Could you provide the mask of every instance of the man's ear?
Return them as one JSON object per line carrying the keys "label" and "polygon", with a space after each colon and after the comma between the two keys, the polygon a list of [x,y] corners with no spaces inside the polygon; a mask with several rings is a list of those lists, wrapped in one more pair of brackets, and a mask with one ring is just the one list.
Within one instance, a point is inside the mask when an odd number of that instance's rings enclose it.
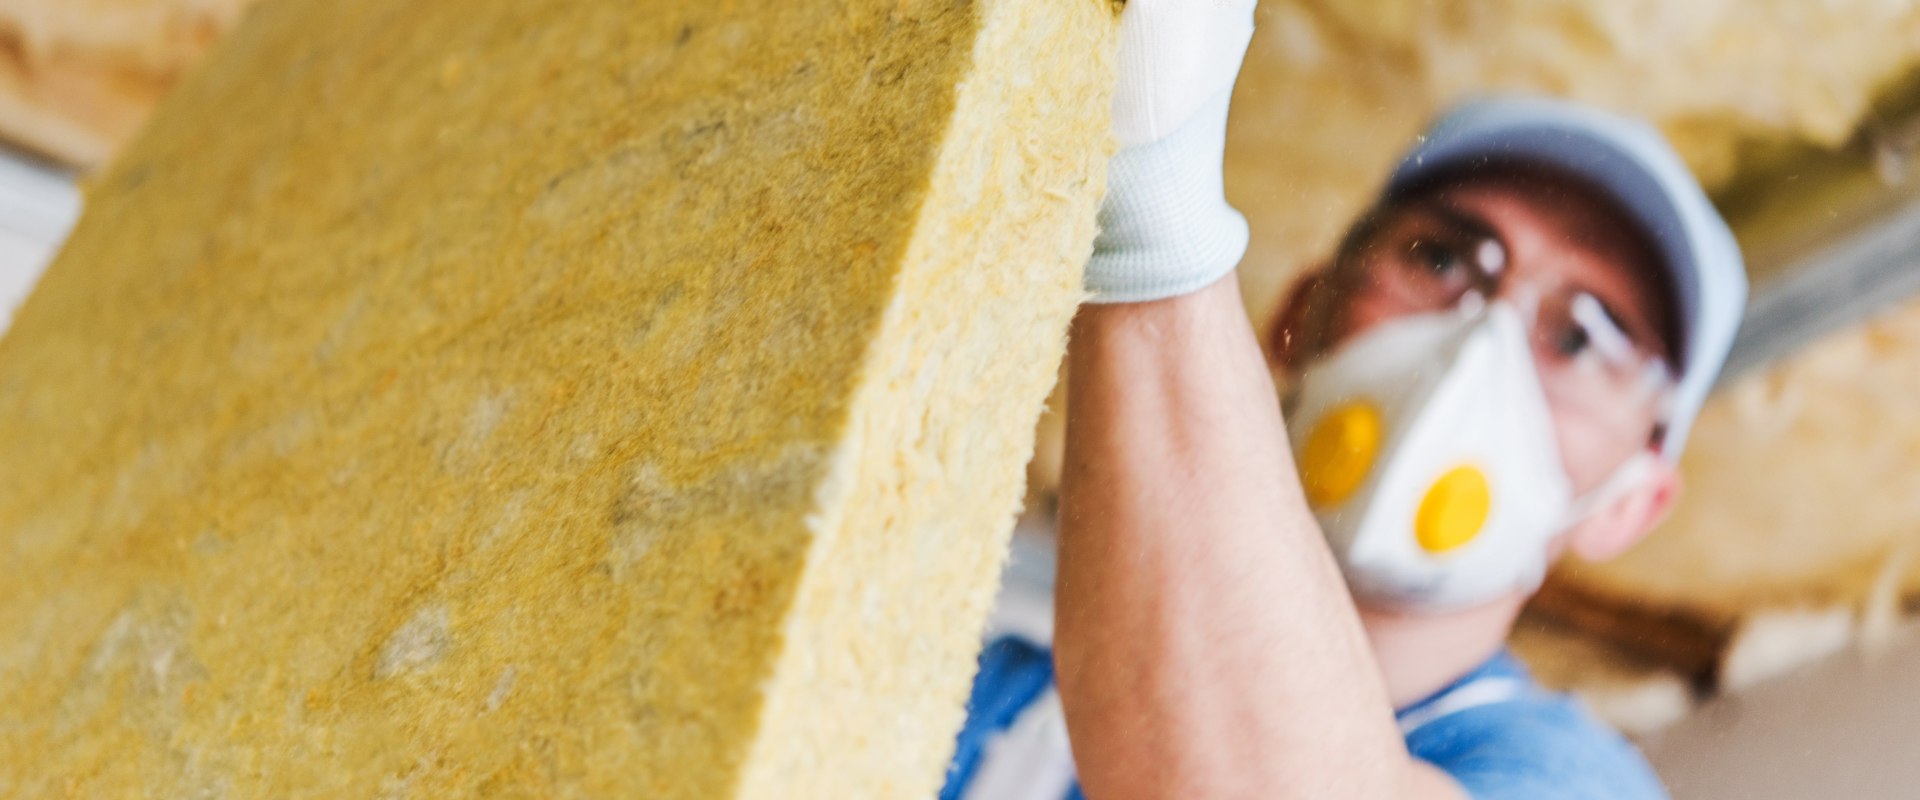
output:
{"label": "man's ear", "polygon": [[1593,562],[1607,561],[1621,555],[1636,544],[1663,521],[1673,509],[1682,489],[1682,478],[1676,466],[1664,459],[1656,459],[1643,481],[1572,531],[1568,546],[1582,560]]}
{"label": "man's ear", "polygon": [[1295,279],[1283,295],[1279,306],[1271,317],[1265,337],[1269,362],[1287,371],[1296,370],[1313,349],[1313,343],[1308,341],[1310,310],[1324,293],[1325,265],[1320,265],[1306,271]]}

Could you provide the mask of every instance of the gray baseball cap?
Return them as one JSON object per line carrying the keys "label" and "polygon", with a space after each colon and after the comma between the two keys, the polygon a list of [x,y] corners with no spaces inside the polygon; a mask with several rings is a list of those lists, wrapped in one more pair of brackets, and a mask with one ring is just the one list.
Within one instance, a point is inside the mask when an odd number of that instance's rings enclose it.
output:
{"label": "gray baseball cap", "polygon": [[1682,334],[1680,363],[1661,453],[1676,461],[1692,425],[1728,354],[1745,309],[1748,287],[1742,254],[1731,232],[1689,170],[1660,133],[1642,121],[1559,100],[1531,97],[1490,97],[1459,104],[1433,124],[1395,170],[1388,183],[1389,192],[1441,170],[1480,163],[1536,163],[1565,170],[1585,178],[1610,194],[1646,231],[1662,255],[1676,295]]}

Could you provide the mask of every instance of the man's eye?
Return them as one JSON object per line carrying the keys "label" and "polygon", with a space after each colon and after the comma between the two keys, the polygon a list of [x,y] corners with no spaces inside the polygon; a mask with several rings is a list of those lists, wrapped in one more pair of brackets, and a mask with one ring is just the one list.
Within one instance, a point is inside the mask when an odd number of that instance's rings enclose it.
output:
{"label": "man's eye", "polygon": [[1576,323],[1565,327],[1555,342],[1556,348],[1561,355],[1567,357],[1577,356],[1588,348],[1592,343],[1592,337],[1589,331],[1583,326]]}
{"label": "man's eye", "polygon": [[1439,243],[1424,240],[1415,242],[1410,248],[1410,253],[1416,262],[1434,274],[1440,276],[1452,276],[1465,270],[1469,265],[1465,256],[1456,249]]}

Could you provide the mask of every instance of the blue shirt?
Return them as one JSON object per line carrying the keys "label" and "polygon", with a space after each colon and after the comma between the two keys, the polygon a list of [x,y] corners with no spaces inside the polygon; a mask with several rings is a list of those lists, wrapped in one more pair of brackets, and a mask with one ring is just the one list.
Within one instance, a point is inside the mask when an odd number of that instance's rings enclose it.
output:
{"label": "blue shirt", "polygon": [[[1397,713],[1409,752],[1451,775],[1476,800],[1665,800],[1667,794],[1639,751],[1568,696],[1543,690],[1511,654],[1503,651],[1447,688]],[[986,646],[941,800],[971,800],[969,792],[995,759],[1023,759],[1014,769],[1025,769],[1034,758],[1015,754],[1004,743],[1018,727],[1029,740],[1035,725],[1022,717],[1042,714],[1053,691],[1051,652],[1022,639],[1004,636]],[[1077,783],[1039,788],[1042,796],[1079,799]],[[1070,758],[1062,744],[1057,758]]]}

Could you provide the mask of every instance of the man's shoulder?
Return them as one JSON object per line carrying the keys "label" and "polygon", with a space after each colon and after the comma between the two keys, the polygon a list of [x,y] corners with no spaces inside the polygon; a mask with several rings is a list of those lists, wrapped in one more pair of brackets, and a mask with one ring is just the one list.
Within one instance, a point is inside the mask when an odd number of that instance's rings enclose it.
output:
{"label": "man's shoulder", "polygon": [[1573,697],[1540,688],[1509,655],[1504,655],[1440,695],[1400,715],[1403,725],[1424,708],[1444,707],[1452,696],[1459,707],[1423,720],[1405,732],[1411,753],[1454,776],[1475,800],[1503,798],[1642,800],[1667,798],[1667,794],[1640,752],[1619,734],[1601,722]]}

